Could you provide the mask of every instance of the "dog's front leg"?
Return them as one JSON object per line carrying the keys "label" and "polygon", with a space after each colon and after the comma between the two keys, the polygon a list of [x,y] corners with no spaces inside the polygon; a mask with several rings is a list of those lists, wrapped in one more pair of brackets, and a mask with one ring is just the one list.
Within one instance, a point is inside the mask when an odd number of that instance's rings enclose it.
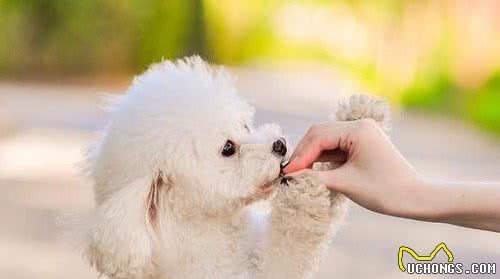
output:
{"label": "dog's front leg", "polygon": [[294,177],[286,177],[282,181],[276,196],[272,201],[273,205],[271,216],[271,224],[268,242],[263,255],[263,262],[261,278],[270,278],[274,279],[281,278],[310,278],[314,273],[322,256],[327,249],[336,224],[344,214],[344,196],[332,193],[323,185],[317,182],[313,177],[305,174]]}

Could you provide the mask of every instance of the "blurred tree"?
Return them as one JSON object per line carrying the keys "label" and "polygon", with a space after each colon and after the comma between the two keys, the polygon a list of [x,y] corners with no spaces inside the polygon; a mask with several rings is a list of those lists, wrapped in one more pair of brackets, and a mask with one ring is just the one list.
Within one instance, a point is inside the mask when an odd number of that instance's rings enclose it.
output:
{"label": "blurred tree", "polygon": [[97,72],[118,72],[143,69],[150,63],[166,58],[173,58],[195,53],[204,53],[204,33],[201,0],[145,0],[117,1],[89,0],[83,1],[61,0],[26,0],[22,1],[10,0],[0,0],[0,41],[4,42],[0,45],[0,70],[3,75],[17,76],[27,74],[43,75],[64,74],[77,74]]}
{"label": "blurred tree", "polygon": [[187,55],[198,54],[203,55],[205,54],[202,4],[201,0],[189,0],[185,1],[173,0],[147,0],[138,2],[137,9],[144,9],[137,24],[139,25],[137,40],[138,47],[136,55],[137,59],[136,64],[142,68],[144,68],[148,65],[163,58],[168,59],[181,57]]}
{"label": "blurred tree", "polygon": [[471,119],[483,127],[492,131],[500,132],[500,70],[497,70],[491,77],[478,91],[471,94],[468,97],[466,108]]}
{"label": "blurred tree", "polygon": [[417,107],[465,116],[488,128],[497,127],[500,122],[500,87],[496,85],[500,70],[500,5],[498,1],[484,0],[476,1],[473,6],[467,1],[415,0],[294,0],[83,0],[0,0],[0,74],[7,77],[105,73],[109,74],[137,72],[146,68],[150,63],[197,53],[208,58],[210,62],[238,65],[264,62],[276,64],[291,61],[325,63],[352,77],[368,90],[386,96],[410,108]]}

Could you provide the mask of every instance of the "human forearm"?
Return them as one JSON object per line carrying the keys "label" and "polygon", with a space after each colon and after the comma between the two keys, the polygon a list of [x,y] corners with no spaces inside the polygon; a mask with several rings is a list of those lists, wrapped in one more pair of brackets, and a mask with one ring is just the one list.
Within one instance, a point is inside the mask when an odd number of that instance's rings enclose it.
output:
{"label": "human forearm", "polygon": [[467,227],[493,231],[500,232],[500,183],[462,182],[448,182],[425,180],[420,180],[420,189],[414,202],[415,210],[404,217],[408,217],[420,220],[452,224]]}

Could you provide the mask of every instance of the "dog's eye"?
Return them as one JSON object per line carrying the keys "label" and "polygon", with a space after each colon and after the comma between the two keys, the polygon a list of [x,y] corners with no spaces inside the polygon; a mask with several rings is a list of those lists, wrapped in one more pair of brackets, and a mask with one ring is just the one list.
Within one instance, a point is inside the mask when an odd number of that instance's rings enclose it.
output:
{"label": "dog's eye", "polygon": [[248,125],[244,125],[244,127],[250,134],[250,129]]}
{"label": "dog's eye", "polygon": [[236,147],[234,143],[232,141],[228,140],[225,144],[223,148],[222,149],[221,154],[226,157],[232,156],[235,152],[236,151]]}

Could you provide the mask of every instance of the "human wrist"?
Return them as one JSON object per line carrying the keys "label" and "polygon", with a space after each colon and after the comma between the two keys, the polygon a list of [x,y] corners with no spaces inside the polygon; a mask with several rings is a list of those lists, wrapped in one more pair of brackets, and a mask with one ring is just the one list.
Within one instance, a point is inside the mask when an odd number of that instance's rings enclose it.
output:
{"label": "human wrist", "polygon": [[410,178],[403,187],[406,189],[405,193],[402,198],[401,203],[402,204],[400,212],[396,215],[400,217],[433,222],[438,222],[443,214],[443,206],[446,200],[443,196],[442,190],[434,183],[428,179],[416,175]]}
{"label": "human wrist", "polygon": [[413,186],[415,190],[415,197],[413,200],[413,205],[410,218],[418,220],[433,222],[446,222],[446,220],[450,218],[450,214],[456,214],[456,211],[453,207],[450,197],[450,187],[447,187],[436,181],[427,178],[419,177],[414,182]]}

